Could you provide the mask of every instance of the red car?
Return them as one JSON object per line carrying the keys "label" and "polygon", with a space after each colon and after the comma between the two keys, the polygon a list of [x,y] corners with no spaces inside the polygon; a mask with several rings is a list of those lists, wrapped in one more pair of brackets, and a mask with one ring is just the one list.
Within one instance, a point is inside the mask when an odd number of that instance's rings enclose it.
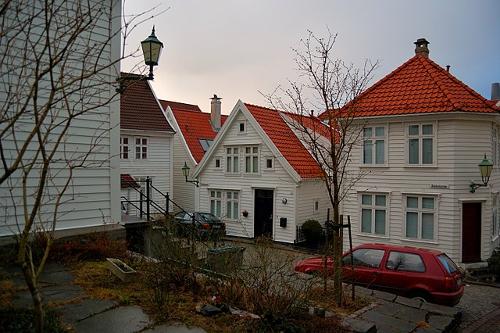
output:
{"label": "red car", "polygon": [[[352,267],[350,251],[344,254],[342,260],[342,275],[345,282],[361,285],[373,289],[378,289],[412,298],[419,297],[429,302],[448,305],[454,305],[458,303],[464,292],[464,286],[462,282],[462,273],[454,262],[443,252],[427,249],[374,243],[376,244],[364,244],[354,248],[352,252],[353,263]],[[311,274],[324,272],[323,257],[313,257],[298,262],[295,266],[295,271]],[[332,259],[328,258],[327,267],[328,273],[331,274],[333,270]]]}

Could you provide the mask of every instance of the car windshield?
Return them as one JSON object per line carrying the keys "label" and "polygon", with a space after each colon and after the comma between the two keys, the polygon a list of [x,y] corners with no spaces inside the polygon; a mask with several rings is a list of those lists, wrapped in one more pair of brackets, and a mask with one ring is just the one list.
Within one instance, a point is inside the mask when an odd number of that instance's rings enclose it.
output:
{"label": "car windshield", "polygon": [[457,271],[458,269],[458,268],[454,262],[445,254],[442,254],[438,256],[438,258],[442,265],[449,274],[451,274]]}
{"label": "car windshield", "polygon": [[205,221],[209,223],[213,223],[218,221],[217,217],[214,215],[210,213],[199,213],[200,217]]}

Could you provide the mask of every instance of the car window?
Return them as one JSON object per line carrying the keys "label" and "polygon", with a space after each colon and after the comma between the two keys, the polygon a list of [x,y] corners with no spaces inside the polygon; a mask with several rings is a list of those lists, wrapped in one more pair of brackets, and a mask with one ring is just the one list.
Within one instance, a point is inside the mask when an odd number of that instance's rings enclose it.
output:
{"label": "car window", "polygon": [[[375,268],[380,266],[380,263],[384,255],[384,250],[372,249],[358,249],[353,252],[353,260],[354,266],[370,267]],[[343,261],[346,265],[350,265],[351,261],[350,260],[350,255],[346,255],[343,259]]]}
{"label": "car window", "polygon": [[419,272],[425,272],[425,266],[422,259],[420,255],[409,253],[399,252],[395,251],[391,251],[386,265],[388,269],[400,271]]}
{"label": "car window", "polygon": [[445,254],[442,254],[438,256],[438,258],[442,265],[449,274],[451,274],[457,271],[458,269],[458,268],[454,262]]}

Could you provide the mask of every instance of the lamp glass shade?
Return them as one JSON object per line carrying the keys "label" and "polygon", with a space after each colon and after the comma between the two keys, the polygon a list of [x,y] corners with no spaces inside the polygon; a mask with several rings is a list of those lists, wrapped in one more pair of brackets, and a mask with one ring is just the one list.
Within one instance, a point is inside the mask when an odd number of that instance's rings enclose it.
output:
{"label": "lamp glass shade", "polygon": [[479,166],[480,171],[483,183],[486,184],[487,184],[491,175],[492,170],[493,166],[493,163],[487,159],[486,155],[485,154],[484,158],[478,166]]}
{"label": "lamp glass shade", "polygon": [[159,41],[155,35],[154,26],[151,35],[147,38],[141,42],[142,49],[144,57],[145,64],[151,66],[157,66],[161,52],[163,47],[163,43]]}
{"label": "lamp glass shade", "polygon": [[183,168],[182,166],[182,171],[185,178],[187,179],[188,175],[189,177],[190,168],[188,167],[186,162],[185,161]]}

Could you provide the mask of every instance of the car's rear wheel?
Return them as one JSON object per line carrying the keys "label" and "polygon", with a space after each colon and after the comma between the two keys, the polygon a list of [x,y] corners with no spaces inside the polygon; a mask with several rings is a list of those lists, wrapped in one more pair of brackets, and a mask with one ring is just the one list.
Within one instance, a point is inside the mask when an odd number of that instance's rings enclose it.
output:
{"label": "car's rear wheel", "polygon": [[421,290],[415,290],[411,292],[410,291],[409,298],[417,300],[419,300],[422,302],[432,302],[432,298],[428,292]]}

